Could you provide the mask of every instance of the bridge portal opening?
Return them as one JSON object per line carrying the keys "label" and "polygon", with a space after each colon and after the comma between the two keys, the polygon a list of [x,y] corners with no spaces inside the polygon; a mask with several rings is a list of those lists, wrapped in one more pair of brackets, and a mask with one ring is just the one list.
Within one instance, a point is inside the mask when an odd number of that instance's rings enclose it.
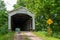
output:
{"label": "bridge portal opening", "polygon": [[15,31],[16,28],[20,28],[21,31],[28,31],[32,29],[32,17],[26,14],[21,14],[23,13],[19,14],[16,14],[12,16],[11,17],[11,30],[14,31]]}

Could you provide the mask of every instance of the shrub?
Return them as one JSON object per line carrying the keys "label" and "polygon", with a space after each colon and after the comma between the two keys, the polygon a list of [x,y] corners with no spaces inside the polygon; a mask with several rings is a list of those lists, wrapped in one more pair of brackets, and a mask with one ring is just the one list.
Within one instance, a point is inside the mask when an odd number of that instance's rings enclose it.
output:
{"label": "shrub", "polygon": [[8,31],[8,27],[7,23],[3,25],[0,29],[0,33],[2,34],[6,34]]}

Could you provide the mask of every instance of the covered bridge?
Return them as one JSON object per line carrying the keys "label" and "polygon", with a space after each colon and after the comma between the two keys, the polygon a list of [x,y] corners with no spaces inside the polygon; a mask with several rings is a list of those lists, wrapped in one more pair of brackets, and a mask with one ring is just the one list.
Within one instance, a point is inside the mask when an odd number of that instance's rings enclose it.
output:
{"label": "covered bridge", "polygon": [[34,18],[35,15],[30,12],[25,8],[24,7],[20,7],[19,9],[12,11],[8,13],[8,29],[14,31],[15,31],[15,28],[20,28],[22,32],[23,31],[35,30],[35,16]]}

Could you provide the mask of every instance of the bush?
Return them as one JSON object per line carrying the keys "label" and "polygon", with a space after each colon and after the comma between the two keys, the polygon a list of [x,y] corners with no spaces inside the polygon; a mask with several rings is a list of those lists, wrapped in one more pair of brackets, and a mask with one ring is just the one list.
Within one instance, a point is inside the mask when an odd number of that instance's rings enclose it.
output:
{"label": "bush", "polygon": [[3,25],[0,29],[0,34],[6,34],[8,31],[8,27],[7,23]]}
{"label": "bush", "polygon": [[55,37],[60,39],[60,33],[53,33],[53,37]]}
{"label": "bush", "polygon": [[0,40],[13,40],[14,36],[14,32],[10,32],[4,35],[0,35]]}

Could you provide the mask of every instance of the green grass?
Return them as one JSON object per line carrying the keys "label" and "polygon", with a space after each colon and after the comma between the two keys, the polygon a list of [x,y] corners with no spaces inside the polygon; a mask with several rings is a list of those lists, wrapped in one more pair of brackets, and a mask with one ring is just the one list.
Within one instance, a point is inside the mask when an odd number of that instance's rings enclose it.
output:
{"label": "green grass", "polygon": [[43,39],[44,40],[60,40],[60,39],[53,37],[49,36],[48,37],[46,32],[45,32],[37,31],[39,32],[33,32],[35,35]]}
{"label": "green grass", "polygon": [[29,37],[24,34],[25,36],[25,40],[31,40],[28,38]]}
{"label": "green grass", "polygon": [[25,40],[31,40],[26,36]]}
{"label": "green grass", "polygon": [[14,32],[10,32],[4,35],[0,35],[0,40],[13,40]]}

